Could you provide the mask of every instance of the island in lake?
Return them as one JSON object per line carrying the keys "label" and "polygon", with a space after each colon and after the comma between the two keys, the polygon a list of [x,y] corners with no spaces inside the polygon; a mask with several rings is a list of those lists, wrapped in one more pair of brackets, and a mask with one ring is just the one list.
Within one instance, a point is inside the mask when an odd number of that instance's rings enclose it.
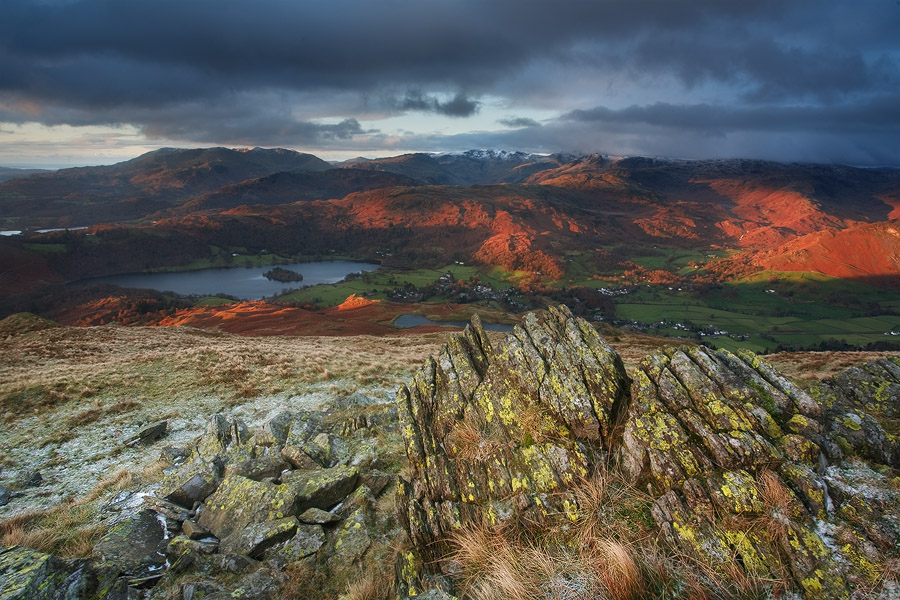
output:
{"label": "island in lake", "polygon": [[282,282],[298,282],[303,280],[303,275],[297,272],[279,267],[274,267],[263,274],[264,277],[270,280]]}

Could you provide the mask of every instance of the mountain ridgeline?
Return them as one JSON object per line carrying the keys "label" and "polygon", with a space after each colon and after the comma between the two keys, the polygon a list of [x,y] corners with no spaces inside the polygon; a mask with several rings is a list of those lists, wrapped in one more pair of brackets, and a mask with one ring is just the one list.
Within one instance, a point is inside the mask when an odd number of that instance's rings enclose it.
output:
{"label": "mountain ridgeline", "polygon": [[[334,164],[290,150],[208,148],[191,150],[163,149],[111,166],[68,169],[0,182],[0,228],[25,231],[27,239],[3,239],[0,247],[4,261],[41,263],[47,279],[68,280],[152,268],[167,268],[211,257],[216,248],[285,255],[349,255],[399,266],[437,267],[455,262],[500,268],[540,279],[571,280],[576,270],[603,274],[614,267],[634,270],[629,252],[655,253],[688,249],[721,259],[703,269],[717,282],[763,270],[806,271],[896,285],[900,270],[900,170],[862,169],[838,165],[786,164],[749,160],[686,161],[635,157],[539,155],[516,152],[480,151],[440,155],[418,154]],[[34,229],[80,227],[90,230],[35,236]],[[648,266],[649,280],[665,280]]]}

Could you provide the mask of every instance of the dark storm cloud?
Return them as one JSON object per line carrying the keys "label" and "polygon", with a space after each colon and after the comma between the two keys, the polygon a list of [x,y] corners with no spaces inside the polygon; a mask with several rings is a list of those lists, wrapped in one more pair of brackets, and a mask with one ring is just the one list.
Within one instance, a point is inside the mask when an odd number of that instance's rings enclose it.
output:
{"label": "dark storm cloud", "polygon": [[[295,138],[340,146],[347,142],[385,143],[386,137],[363,128],[357,120],[370,113],[424,112],[463,119],[485,112],[489,97],[508,104],[520,117],[501,120],[501,124],[556,144],[555,133],[589,122],[605,131],[625,127],[686,132],[709,137],[737,132],[791,131],[808,134],[852,133],[857,144],[864,146],[867,133],[878,138],[877,119],[897,123],[888,103],[900,87],[900,53],[896,29],[900,7],[894,0],[867,0],[856,4],[840,0],[632,0],[628,1],[448,0],[333,0],[315,3],[292,0],[0,0],[0,117],[12,122],[135,124],[153,137],[219,143],[279,144]],[[526,109],[537,104],[568,117],[538,128]],[[602,98],[584,100],[589,86],[625,99],[616,107]],[[390,98],[382,107],[371,98]],[[340,124],[319,124],[325,118]]]}
{"label": "dark storm cloud", "polygon": [[588,110],[576,110],[562,116],[561,120],[588,122],[602,122],[627,126],[639,124],[695,131],[711,135],[721,135],[736,131],[806,131],[833,132],[850,131],[894,133],[900,134],[900,113],[897,95],[886,95],[862,103],[839,106],[770,106],[732,107],[713,106],[704,104],[682,106],[665,103],[657,103],[645,106],[633,106],[620,110],[598,107]]}
{"label": "dark storm cloud", "polygon": [[501,119],[497,122],[507,127],[515,128],[532,127],[539,127],[542,125],[534,119],[522,117],[510,117],[512,118]]}
{"label": "dark storm cloud", "polygon": [[403,98],[393,99],[389,102],[390,106],[402,111],[413,111],[430,112],[452,117],[466,117],[471,116],[478,110],[479,102],[469,98],[461,92],[456,94],[453,98],[443,101],[434,96],[429,96],[418,90],[408,92]]}

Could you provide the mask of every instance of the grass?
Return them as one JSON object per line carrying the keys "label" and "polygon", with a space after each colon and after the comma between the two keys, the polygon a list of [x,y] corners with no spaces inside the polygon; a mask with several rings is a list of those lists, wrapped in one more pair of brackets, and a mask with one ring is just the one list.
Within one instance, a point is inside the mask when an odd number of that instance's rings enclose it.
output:
{"label": "grass", "polygon": [[98,471],[131,460],[138,469],[156,457],[139,448],[125,448],[122,441],[141,426],[163,419],[170,421],[166,444],[186,443],[212,415],[222,411],[239,415],[250,423],[279,408],[318,402],[360,391],[385,397],[408,380],[428,355],[437,353],[447,334],[426,334],[391,337],[245,337],[188,328],[128,327],[103,326],[87,328],[58,327],[40,330],[8,331],[0,340],[0,427],[3,431],[2,460],[21,469],[40,470],[47,481],[59,480],[59,484],[26,490],[27,497],[15,500],[0,513],[32,507],[47,507],[67,496],[76,498],[87,492]]}
{"label": "grass", "polygon": [[464,598],[475,600],[529,600],[535,598],[574,600],[600,598],[615,600],[676,597],[733,599],[766,597],[774,585],[783,585],[781,581],[760,575],[746,574],[737,561],[713,564],[698,557],[685,556],[658,543],[653,522],[649,515],[650,498],[614,473],[601,470],[576,486],[581,516],[572,528],[564,525],[565,517],[538,530],[530,530],[521,524],[507,523],[501,526],[491,526],[481,523],[462,528],[450,538],[451,551],[445,560],[445,572],[453,573]]}
{"label": "grass", "polygon": [[[720,336],[707,337],[705,341],[714,346],[731,350],[744,348],[759,352],[773,351],[778,346],[809,347],[834,340],[859,347],[874,343],[894,340],[887,333],[900,330],[900,315],[887,313],[896,310],[900,297],[897,293],[850,281],[839,280],[812,273],[763,273],[734,282],[695,291],[689,286],[642,285],[633,289],[632,293],[616,298],[617,318],[649,324],[662,322],[675,323],[691,323],[696,326],[714,328],[751,339],[741,340]],[[655,330],[660,334],[676,336],[686,333],[664,324]]]}
{"label": "grass", "polygon": [[[467,281],[476,276],[485,284],[489,284],[496,289],[508,289],[518,274],[498,268],[494,268],[488,271],[474,266],[451,264],[440,268],[432,269],[397,270],[381,269],[365,273],[359,278],[332,284],[325,284],[303,288],[278,297],[278,301],[297,302],[325,307],[339,305],[351,294],[366,295],[370,298],[379,299],[387,299],[390,292],[397,288],[402,288],[408,284],[421,288],[434,284],[444,274],[451,273],[454,280]],[[431,301],[443,299],[436,297],[425,299]]]}
{"label": "grass", "polygon": [[0,523],[0,543],[9,546],[17,545],[27,547],[64,558],[84,558],[89,557],[93,548],[105,531],[103,524],[96,521],[97,509],[95,501],[127,488],[135,482],[132,472],[122,469],[101,481],[84,498],[64,502],[47,509],[27,511],[16,515]]}

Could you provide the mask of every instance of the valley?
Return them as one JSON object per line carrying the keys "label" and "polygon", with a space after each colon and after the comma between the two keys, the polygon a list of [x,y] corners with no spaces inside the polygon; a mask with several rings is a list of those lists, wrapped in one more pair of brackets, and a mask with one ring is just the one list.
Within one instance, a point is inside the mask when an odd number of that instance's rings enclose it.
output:
{"label": "valley", "polygon": [[[380,316],[359,331],[389,326],[392,318],[411,310],[439,319],[493,310],[509,323],[526,310],[563,302],[579,315],[637,331],[697,341],[714,347],[769,352],[785,349],[896,348],[900,322],[900,239],[894,219],[900,202],[900,175],[896,170],[744,161],[684,161],[472,151],[454,155],[417,154],[333,164],[293,151],[208,149],[160,150],[118,165],[64,170],[0,182],[0,226],[25,233],[0,239],[1,314],[29,311],[70,324],[124,323],[213,325],[207,314],[250,296],[172,296],[163,284],[155,292],[115,291],[101,285],[103,278],[145,271],[199,272],[210,267],[264,266],[326,260],[372,261],[381,268],[336,283],[312,285],[284,293],[275,281],[264,302],[232,312],[248,322],[254,311],[329,311],[353,295],[380,303]],[[302,335],[302,318],[285,329]],[[239,329],[252,335],[252,324]]]}

